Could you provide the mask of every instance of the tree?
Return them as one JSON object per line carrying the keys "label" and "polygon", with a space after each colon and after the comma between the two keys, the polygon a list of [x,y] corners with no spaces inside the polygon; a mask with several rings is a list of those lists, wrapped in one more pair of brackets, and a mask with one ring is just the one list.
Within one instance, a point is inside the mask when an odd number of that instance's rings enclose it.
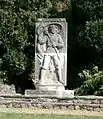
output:
{"label": "tree", "polygon": [[73,19],[73,23],[72,25],[74,29],[73,30],[71,38],[69,42],[70,52],[69,57],[70,61],[68,68],[71,64],[71,69],[68,70],[71,70],[72,84],[70,84],[70,87],[73,83],[72,89],[75,88],[79,87],[84,84],[82,83],[86,80],[83,80],[83,78],[79,78],[78,75],[78,73],[83,71],[85,69],[91,71],[94,65],[98,66],[100,72],[101,71],[103,70],[103,61],[102,54],[103,56],[102,47],[102,28],[103,10],[103,6],[100,0],[85,0],[87,1],[79,0],[72,0],[72,9]]}
{"label": "tree", "polygon": [[[10,82],[13,83],[16,76],[24,74],[24,75],[26,74],[30,75],[34,68],[34,64],[35,48],[35,20],[36,22],[37,18],[48,17],[49,15],[49,10],[51,9],[52,5],[50,1],[48,0],[1,0],[0,3],[0,44],[0,48],[4,50],[1,54],[0,57],[0,75],[3,76],[5,75],[6,79]],[[12,80],[13,78],[13,82]]]}
{"label": "tree", "polygon": [[72,0],[73,5],[74,5],[79,8],[81,8],[81,10],[82,10],[88,14],[90,18],[90,20],[97,20],[99,17],[99,19],[103,18],[103,9],[102,0],[85,0],[87,1],[81,0]]}
{"label": "tree", "polygon": [[103,51],[103,20],[98,20],[94,21],[86,22],[85,28],[82,30],[81,31],[79,34],[79,41],[81,46],[88,48],[94,49],[96,51],[94,52],[96,57],[95,60],[95,62],[94,63],[99,66],[100,65],[102,65],[103,57],[102,59]]}

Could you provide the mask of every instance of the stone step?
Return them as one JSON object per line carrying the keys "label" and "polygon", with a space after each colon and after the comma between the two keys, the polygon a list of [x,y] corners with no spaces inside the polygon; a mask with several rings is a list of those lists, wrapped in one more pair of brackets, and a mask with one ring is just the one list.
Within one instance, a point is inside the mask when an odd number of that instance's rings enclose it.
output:
{"label": "stone step", "polygon": [[30,96],[28,95],[32,96],[30,95],[35,96],[35,95],[38,96],[40,95],[45,96],[51,96],[51,95],[55,97],[74,97],[74,91],[72,90],[48,90],[50,91],[46,90],[26,90],[25,93],[26,96]]}

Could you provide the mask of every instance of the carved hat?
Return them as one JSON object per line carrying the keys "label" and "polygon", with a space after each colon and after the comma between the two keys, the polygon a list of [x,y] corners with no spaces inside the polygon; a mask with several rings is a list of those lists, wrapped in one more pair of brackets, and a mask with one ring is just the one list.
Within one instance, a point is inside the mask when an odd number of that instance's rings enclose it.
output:
{"label": "carved hat", "polygon": [[62,30],[62,26],[60,24],[56,23],[53,23],[48,25],[48,30],[49,30],[54,27],[58,29],[58,33],[59,32]]}

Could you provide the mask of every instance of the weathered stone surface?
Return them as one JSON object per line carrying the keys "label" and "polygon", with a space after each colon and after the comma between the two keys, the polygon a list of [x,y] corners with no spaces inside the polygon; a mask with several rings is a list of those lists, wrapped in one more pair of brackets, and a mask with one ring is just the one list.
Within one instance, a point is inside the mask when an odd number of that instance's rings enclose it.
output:
{"label": "weathered stone surface", "polygon": [[60,107],[55,105],[53,105],[53,109],[58,110],[56,109],[60,109]]}
{"label": "weathered stone surface", "polygon": [[14,85],[12,85],[10,86],[5,84],[4,86],[4,84],[0,84],[0,94],[16,94]]}
{"label": "weathered stone surface", "polygon": [[[81,97],[81,96],[77,98],[78,97],[66,98],[53,97],[49,96],[51,97],[48,96],[43,98],[43,96],[39,97],[33,96],[35,97],[31,96],[26,96],[18,95],[20,96],[14,95],[1,95],[0,98],[0,108],[38,108],[51,109],[55,108],[53,109],[63,109],[78,110],[82,110],[95,111],[99,111],[97,112],[102,111],[103,113],[103,105],[102,103],[101,105],[102,99],[103,98],[96,97],[96,99],[93,96],[93,98],[89,97]],[[97,100],[101,100],[101,101],[98,101],[99,104],[95,104],[98,102],[95,103],[95,101],[94,102],[93,104],[89,103],[87,103],[92,101],[90,100]],[[84,98],[84,102],[83,100]],[[88,100],[88,102],[86,101]]]}
{"label": "weathered stone surface", "polygon": [[16,102],[17,103],[13,102],[12,105],[14,108],[21,108],[22,107],[21,104]]}
{"label": "weathered stone surface", "polygon": [[70,103],[73,103],[73,100],[68,100],[64,102]]}
{"label": "weathered stone surface", "polygon": [[[36,21],[35,38],[35,71],[36,71],[35,75],[35,79],[39,79],[38,85],[42,85],[45,87],[47,84],[48,86],[63,85],[63,87],[66,83],[66,79],[67,61],[67,23],[65,18],[52,18],[46,19],[48,18],[44,18],[42,19],[38,19],[37,23]],[[52,30],[55,29],[54,31]],[[40,88],[42,88],[41,86]],[[54,40],[55,39],[57,40]],[[62,47],[59,47],[60,46]]]}
{"label": "weathered stone surface", "polygon": [[77,102],[84,104],[91,104],[92,103],[91,100],[85,99],[79,99],[79,101]]}
{"label": "weathered stone surface", "polygon": [[31,104],[33,108],[37,108],[37,104],[33,103],[31,103]]}
{"label": "weathered stone surface", "polygon": [[28,108],[28,107],[27,103],[21,103],[21,108]]}
{"label": "weathered stone surface", "polygon": [[75,105],[71,105],[69,106],[66,107],[71,110],[75,110]]}
{"label": "weathered stone surface", "polygon": [[93,110],[92,106],[86,106],[86,110],[89,111],[93,111]]}
{"label": "weathered stone surface", "polygon": [[99,104],[100,102],[100,100],[98,99],[92,99],[91,102],[93,104]]}
{"label": "weathered stone surface", "polygon": [[[34,90],[26,90],[25,93],[26,96],[31,96],[29,95],[36,96],[46,96],[50,97],[48,96],[61,97],[59,98],[65,97],[63,98],[68,97],[74,97],[74,91],[72,90],[65,90],[63,86],[61,90],[56,89],[50,90],[51,89],[48,90],[44,88],[44,91],[43,89],[41,90],[42,89]],[[50,85],[50,87],[51,87],[51,86]],[[53,85],[53,87],[54,87],[54,86]],[[59,88],[59,87],[58,86],[58,88]]]}
{"label": "weathered stone surface", "polygon": [[40,104],[36,104],[36,107],[41,108],[45,108]]}
{"label": "weathered stone surface", "polygon": [[6,104],[7,108],[12,108],[12,103],[11,103],[7,105]]}
{"label": "weathered stone surface", "polygon": [[36,81],[37,79],[36,86],[36,91],[32,92],[31,92],[27,90],[25,93],[27,95],[31,95],[29,94],[36,95],[51,95],[61,97],[69,97],[74,96],[74,91],[69,91],[65,90],[64,86],[66,86],[67,81],[66,77],[67,79],[67,23],[65,18],[52,18],[46,19],[48,18],[44,18],[42,19],[38,19],[37,23],[36,21],[35,38],[35,77]]}
{"label": "weathered stone surface", "polygon": [[93,108],[93,112],[94,111],[100,112],[101,110],[101,108],[100,107],[97,107]]}
{"label": "weathered stone surface", "polygon": [[81,109],[79,105],[75,105],[75,110],[80,110]]}

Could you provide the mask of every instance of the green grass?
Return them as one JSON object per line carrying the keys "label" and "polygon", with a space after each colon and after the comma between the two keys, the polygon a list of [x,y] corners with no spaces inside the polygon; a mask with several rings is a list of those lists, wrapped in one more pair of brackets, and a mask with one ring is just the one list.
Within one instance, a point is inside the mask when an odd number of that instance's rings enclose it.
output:
{"label": "green grass", "polygon": [[103,119],[103,117],[97,117],[83,116],[64,116],[50,115],[38,115],[28,114],[24,114],[10,113],[0,113],[0,119]]}

